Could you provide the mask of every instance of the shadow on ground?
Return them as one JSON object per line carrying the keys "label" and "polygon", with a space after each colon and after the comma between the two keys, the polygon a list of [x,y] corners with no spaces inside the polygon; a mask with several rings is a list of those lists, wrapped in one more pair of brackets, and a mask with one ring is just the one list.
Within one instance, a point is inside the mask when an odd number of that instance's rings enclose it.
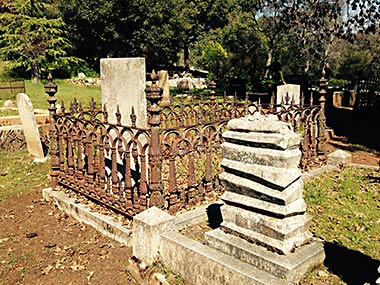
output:
{"label": "shadow on ground", "polygon": [[350,143],[357,144],[380,151],[380,113],[359,112],[345,108],[336,108],[330,105],[331,106],[326,106],[326,120],[327,126],[333,129],[335,135],[347,137]]}
{"label": "shadow on ground", "polygon": [[353,285],[374,284],[379,276],[378,269],[380,265],[380,261],[374,259],[358,251],[351,250],[336,243],[325,242],[324,247],[326,256],[325,261],[325,265],[329,270],[332,273],[338,276],[345,282],[349,285]]}
{"label": "shadow on ground", "polygon": [[220,227],[220,225],[223,221],[221,210],[222,203],[214,203],[210,205],[206,208],[207,213],[209,226],[213,229]]}

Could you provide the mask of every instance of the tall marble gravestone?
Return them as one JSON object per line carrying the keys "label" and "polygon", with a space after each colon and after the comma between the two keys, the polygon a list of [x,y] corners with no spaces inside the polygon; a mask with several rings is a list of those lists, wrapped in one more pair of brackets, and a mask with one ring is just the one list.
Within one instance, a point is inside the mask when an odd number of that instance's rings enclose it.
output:
{"label": "tall marble gravestone", "polygon": [[324,256],[323,245],[313,240],[312,234],[308,230],[311,218],[306,212],[306,204],[303,198],[303,183],[299,166],[301,155],[299,148],[300,140],[299,135],[293,132],[288,124],[277,120],[275,115],[256,115],[229,121],[224,136],[222,165],[225,171],[219,175],[226,190],[222,197],[225,204],[221,208],[223,220],[220,228],[206,233],[207,243],[211,246],[235,257],[244,260],[260,269],[291,282],[297,282],[303,276],[306,271],[323,262]]}
{"label": "tall marble gravestone", "polygon": [[40,159],[44,159],[44,153],[41,141],[38,127],[35,116],[34,111],[31,100],[27,95],[28,94],[20,93],[17,96],[17,104],[23,131],[27,145],[28,152],[36,158]]}
{"label": "tall marble gravestone", "polygon": [[300,97],[301,93],[300,89],[300,85],[292,84],[287,84],[283,85],[277,86],[277,89],[276,104],[281,104],[282,102],[284,103],[286,107],[290,105],[293,100],[294,104],[299,105],[300,103]]}
{"label": "tall marble gravestone", "polygon": [[144,128],[147,127],[147,104],[144,90],[145,90],[146,73],[145,58],[106,58],[100,60],[101,85],[102,97],[102,105],[105,106],[108,114],[108,121],[111,123],[116,123],[117,121],[116,117],[117,105],[121,114],[121,124],[129,126],[131,125],[131,120],[130,116],[133,108],[136,116],[136,126]]}

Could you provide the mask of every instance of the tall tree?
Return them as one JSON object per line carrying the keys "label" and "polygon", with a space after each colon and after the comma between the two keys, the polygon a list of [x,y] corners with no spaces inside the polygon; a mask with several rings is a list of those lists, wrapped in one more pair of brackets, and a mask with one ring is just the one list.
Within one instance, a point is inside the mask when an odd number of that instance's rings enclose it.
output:
{"label": "tall tree", "polygon": [[228,23],[228,17],[230,8],[234,1],[235,0],[180,0],[178,1],[173,1],[173,8],[177,19],[179,38],[184,55],[184,62],[187,66],[190,62],[190,49],[200,40],[201,40],[212,30],[223,27]]}
{"label": "tall tree", "polygon": [[11,62],[11,68],[16,68],[20,67],[30,71],[33,82],[38,82],[41,78],[43,68],[58,68],[79,62],[78,58],[71,57],[67,55],[67,51],[71,46],[65,35],[65,25],[61,18],[48,18],[47,15],[52,11],[48,11],[48,4],[41,1],[32,0],[28,1],[18,0],[9,0],[11,1],[0,0],[0,3],[4,11],[0,16],[0,57]]}
{"label": "tall tree", "polygon": [[158,65],[168,65],[176,61],[179,48],[179,33],[177,27],[178,25],[173,10],[173,5],[172,1],[134,0],[126,1],[88,0],[77,1],[75,0],[57,0],[64,20],[68,27],[70,38],[74,45],[75,49],[75,55],[86,60],[93,68],[98,69],[100,58],[111,57],[146,57],[148,67],[152,67]]}

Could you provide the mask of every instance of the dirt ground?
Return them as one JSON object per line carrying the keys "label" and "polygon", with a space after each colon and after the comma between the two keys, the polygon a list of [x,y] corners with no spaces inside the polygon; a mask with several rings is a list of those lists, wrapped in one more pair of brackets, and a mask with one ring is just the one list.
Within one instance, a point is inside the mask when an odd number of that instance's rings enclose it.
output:
{"label": "dirt ground", "polygon": [[376,166],[380,166],[380,151],[373,150],[369,151],[366,147],[350,143],[346,137],[342,136],[333,135],[329,140],[326,146],[326,154],[328,154],[339,149],[343,150],[352,155],[352,163],[367,165]]}
{"label": "dirt ground", "polygon": [[[34,189],[29,192],[17,195],[0,203],[0,285],[11,284],[135,284],[127,269],[128,259],[132,254],[131,249],[98,233],[92,228],[81,224],[57,209],[56,207],[42,199],[41,189]],[[334,138],[328,146],[328,153],[340,148],[349,151],[353,156],[352,162],[377,166],[380,158],[380,152],[368,152],[348,144],[343,138]]]}
{"label": "dirt ground", "polygon": [[127,269],[128,259],[132,254],[131,249],[117,242],[103,236],[90,227],[81,224],[72,218],[66,215],[51,204],[44,201],[40,190],[34,190],[30,192],[21,194],[5,201],[0,204],[0,284],[121,284],[134,284]]}

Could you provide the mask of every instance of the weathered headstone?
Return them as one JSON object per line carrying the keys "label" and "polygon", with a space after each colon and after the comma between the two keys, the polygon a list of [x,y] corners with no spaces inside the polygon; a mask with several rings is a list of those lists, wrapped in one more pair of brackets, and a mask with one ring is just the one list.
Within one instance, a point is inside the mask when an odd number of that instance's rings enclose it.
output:
{"label": "weathered headstone", "polygon": [[276,104],[281,104],[282,102],[286,105],[284,106],[287,107],[291,104],[292,100],[296,105],[300,104],[300,85],[292,84],[287,84],[283,85],[277,86]]}
{"label": "weathered headstone", "polygon": [[169,78],[168,71],[164,70],[160,70],[158,73],[158,86],[162,88],[163,90],[162,98],[161,102],[162,104],[167,105],[171,103],[172,101],[170,94],[169,83]]}
{"label": "weathered headstone", "polygon": [[343,102],[344,92],[342,91],[337,91],[333,92],[333,106],[339,108],[343,106]]}
{"label": "weathered headstone", "polygon": [[296,283],[307,270],[322,262],[324,258],[323,246],[319,243],[312,241],[312,235],[308,229],[311,218],[306,212],[306,204],[303,198],[303,183],[299,166],[301,155],[299,148],[300,140],[299,135],[293,132],[289,124],[277,120],[277,116],[271,115],[265,116],[257,113],[252,116],[229,121],[224,137],[222,165],[225,171],[219,176],[227,191],[221,196],[226,205],[221,206],[223,221],[220,228],[205,234],[209,245],[226,253],[247,261],[255,266],[276,276]]}
{"label": "weathered headstone", "polygon": [[17,95],[17,102],[18,110],[27,145],[28,152],[35,157],[40,159],[44,159],[44,154],[41,142],[38,126],[36,120],[32,103],[29,97],[25,93],[21,93]]}
{"label": "weathered headstone", "polygon": [[136,116],[136,127],[147,127],[147,105],[144,91],[145,89],[146,70],[144,58],[108,58],[100,60],[101,83],[102,99],[102,105],[106,107],[108,115],[108,120],[111,124],[117,122],[116,114],[118,105],[121,116],[121,125],[131,125],[131,120],[130,116],[133,108]]}

